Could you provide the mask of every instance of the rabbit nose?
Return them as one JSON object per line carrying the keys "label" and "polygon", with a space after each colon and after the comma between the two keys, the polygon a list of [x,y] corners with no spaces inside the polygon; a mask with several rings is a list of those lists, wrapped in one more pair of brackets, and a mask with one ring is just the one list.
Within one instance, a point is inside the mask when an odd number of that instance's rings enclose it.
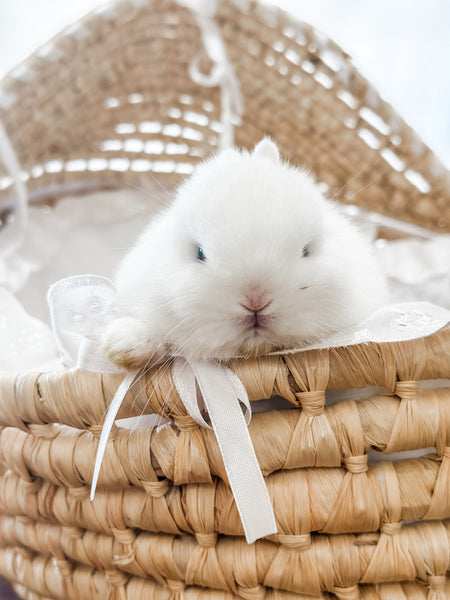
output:
{"label": "rabbit nose", "polygon": [[244,299],[241,303],[242,307],[251,312],[259,312],[263,310],[269,306],[273,301],[273,300],[265,289],[260,286],[252,286],[245,291],[244,295]]}

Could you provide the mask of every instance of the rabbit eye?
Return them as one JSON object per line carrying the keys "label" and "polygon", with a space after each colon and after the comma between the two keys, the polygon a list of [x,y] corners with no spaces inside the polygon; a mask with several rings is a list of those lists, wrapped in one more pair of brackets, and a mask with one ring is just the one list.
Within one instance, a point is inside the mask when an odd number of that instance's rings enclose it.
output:
{"label": "rabbit eye", "polygon": [[310,254],[310,249],[309,245],[305,245],[302,250],[302,257],[308,257]]}
{"label": "rabbit eye", "polygon": [[198,247],[197,250],[197,259],[202,262],[206,261],[206,256],[202,248],[200,247]]}

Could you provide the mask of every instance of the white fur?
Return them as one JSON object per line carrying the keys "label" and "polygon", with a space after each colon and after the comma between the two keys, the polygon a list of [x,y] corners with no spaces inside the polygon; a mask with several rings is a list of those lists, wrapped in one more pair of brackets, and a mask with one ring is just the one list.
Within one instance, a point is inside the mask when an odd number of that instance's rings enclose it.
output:
{"label": "white fur", "polygon": [[[332,202],[325,200],[310,175],[280,161],[276,145],[267,138],[257,145],[253,153],[228,150],[200,165],[189,180],[180,187],[172,205],[149,225],[119,267],[116,282],[123,317],[111,325],[104,339],[104,349],[110,358],[125,366],[138,366],[166,354],[175,354],[187,357],[224,359],[240,353],[258,352],[269,347],[298,347],[356,324],[382,304],[385,299],[385,282],[373,256],[370,244]],[[250,285],[264,290],[272,304],[262,312],[268,316],[267,328],[259,330],[244,328],[243,321],[249,314],[242,305]],[[198,245],[203,249],[207,260],[202,262],[197,259]],[[302,256],[302,250],[308,244],[310,256]]]}

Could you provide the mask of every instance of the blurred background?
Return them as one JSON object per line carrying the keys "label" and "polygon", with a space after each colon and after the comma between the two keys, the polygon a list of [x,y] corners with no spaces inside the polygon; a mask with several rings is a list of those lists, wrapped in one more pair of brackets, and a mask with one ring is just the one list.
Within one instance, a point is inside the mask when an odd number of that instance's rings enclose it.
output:
{"label": "blurred background", "polygon": [[[317,27],[334,40],[351,55],[357,67],[375,86],[383,97],[393,106],[450,168],[450,78],[448,66],[450,58],[450,2],[446,0],[339,0],[271,0],[275,4]],[[105,3],[98,0],[0,0],[0,77],[60,30],[89,11]]]}

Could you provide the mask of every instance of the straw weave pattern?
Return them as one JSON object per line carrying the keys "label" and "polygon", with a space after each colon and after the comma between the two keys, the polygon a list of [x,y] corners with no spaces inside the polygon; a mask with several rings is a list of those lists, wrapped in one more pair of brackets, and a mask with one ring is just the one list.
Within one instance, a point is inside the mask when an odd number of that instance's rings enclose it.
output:
{"label": "straw weave pattern", "polygon": [[[65,592],[45,591],[43,597],[80,598],[94,585],[109,589],[112,598],[128,598],[150,579],[149,597],[193,597],[215,592],[213,597],[282,598],[305,593],[312,597],[362,598],[407,597],[445,598],[450,558],[450,388],[423,389],[419,380],[442,379],[450,373],[449,329],[427,338],[395,344],[373,344],[230,362],[230,367],[239,375],[253,401],[276,394],[290,401],[295,409],[255,414],[249,428],[275,510],[279,534],[248,547],[214,436],[196,425],[185,412],[174,388],[170,368],[151,371],[125,399],[119,417],[159,411],[175,425],[129,432],[116,427],[108,444],[96,499],[88,501],[96,444],[105,411],[116,389],[121,376],[72,371],[52,374],[25,374],[0,380],[4,408],[0,444],[2,450],[0,500],[3,515],[0,536],[5,553],[26,549],[24,572],[49,569],[48,558],[55,557],[59,575],[56,579]],[[383,387],[385,392],[360,401],[346,400],[325,407],[325,390],[345,387],[353,385]],[[435,447],[436,454],[394,461],[368,462],[368,449],[388,452]],[[2,574],[24,583],[20,574],[5,565]],[[409,597],[402,586],[419,580],[420,584]],[[397,582],[386,594],[383,590],[387,582]],[[402,525],[402,521],[422,521],[418,523]]]}
{"label": "straw weave pattern", "polygon": [[[131,431],[113,426],[93,503],[88,500],[95,456],[105,413],[123,376],[67,370],[56,373],[27,373],[0,376],[0,574],[12,581],[19,595],[30,600],[150,599],[161,600],[232,599],[445,600],[450,595],[450,328],[410,342],[362,345],[229,361],[229,366],[242,381],[252,402],[275,396],[285,399],[282,409],[254,414],[249,430],[275,512],[279,533],[247,546],[214,433],[197,425],[185,411],[174,386],[171,365],[150,371],[127,393],[118,418],[157,413],[171,421],[166,426]],[[217,88],[198,87],[189,77],[189,64],[201,52],[200,65],[206,74],[212,66],[203,51],[199,28],[190,10],[167,0],[114,2],[65,30],[0,83],[0,113],[18,155],[33,201],[51,204],[64,194],[139,183],[149,169],[162,185],[176,183],[217,146],[220,133],[220,95]],[[352,65],[350,58],[325,36],[281,12],[252,2],[221,0],[216,18],[241,86],[245,113],[236,132],[236,143],[249,148],[268,132],[288,158],[307,166],[337,199],[433,230],[450,231],[449,175],[436,157]],[[6,207],[12,195],[11,182],[0,171],[0,198]],[[341,400],[326,405],[329,390],[347,390]],[[367,389],[363,399],[352,399],[362,387]],[[417,450],[417,457],[405,457],[398,453]]]}

